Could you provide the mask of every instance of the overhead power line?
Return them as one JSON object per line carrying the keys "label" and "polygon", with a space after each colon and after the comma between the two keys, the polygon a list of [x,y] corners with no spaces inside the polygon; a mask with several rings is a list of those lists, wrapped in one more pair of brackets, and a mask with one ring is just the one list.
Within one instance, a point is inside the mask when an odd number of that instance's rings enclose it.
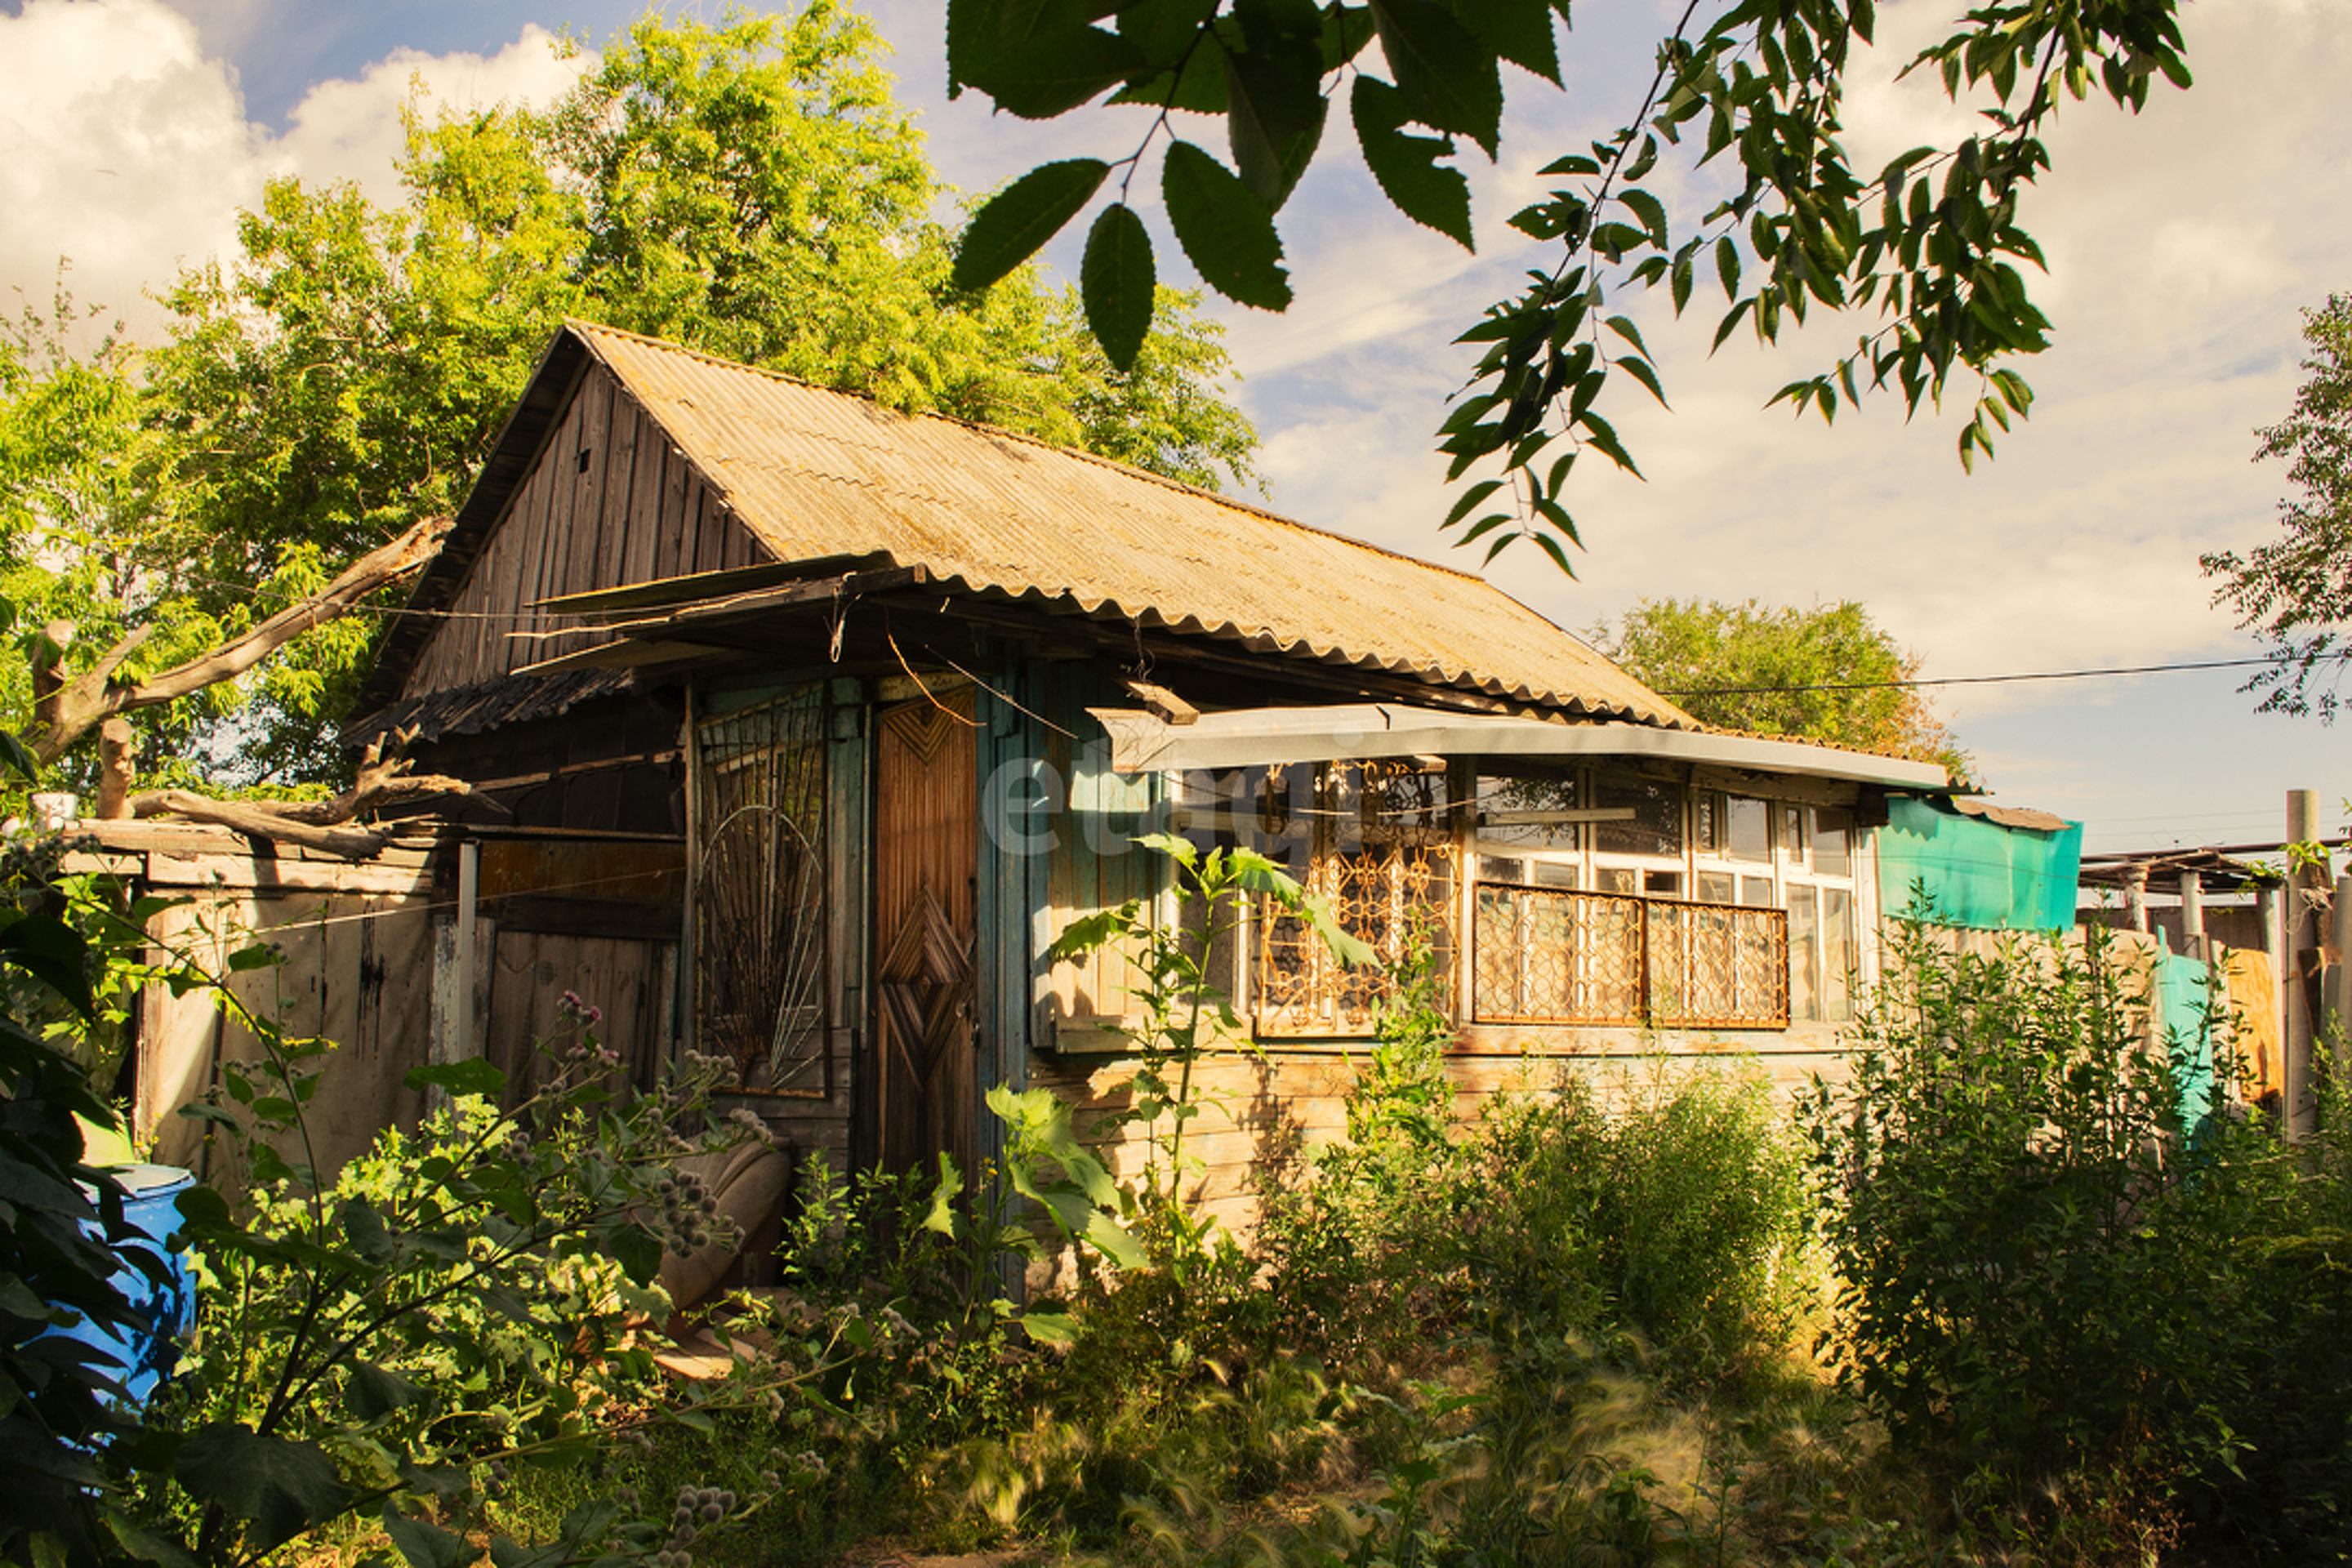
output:
{"label": "overhead power line", "polygon": [[[1853,691],[2081,679],[2281,665],[2304,661],[2297,657],[2274,655],[2242,658],[1998,675],[1927,678],[1896,680],[1838,682],[1767,687],[1659,689],[1659,694],[1670,698],[1799,694],[1810,692]],[[2314,660],[2341,661],[2352,657],[2352,649],[2319,656]]]}

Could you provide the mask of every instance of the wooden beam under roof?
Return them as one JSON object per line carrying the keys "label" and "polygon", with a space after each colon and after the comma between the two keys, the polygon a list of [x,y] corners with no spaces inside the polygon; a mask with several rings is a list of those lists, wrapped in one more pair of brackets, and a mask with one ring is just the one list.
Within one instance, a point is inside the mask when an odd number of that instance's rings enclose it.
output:
{"label": "wooden beam under roof", "polygon": [[594,618],[625,611],[677,606],[735,596],[761,589],[889,567],[894,563],[887,551],[782,562],[661,579],[533,601],[532,607],[561,615]]}

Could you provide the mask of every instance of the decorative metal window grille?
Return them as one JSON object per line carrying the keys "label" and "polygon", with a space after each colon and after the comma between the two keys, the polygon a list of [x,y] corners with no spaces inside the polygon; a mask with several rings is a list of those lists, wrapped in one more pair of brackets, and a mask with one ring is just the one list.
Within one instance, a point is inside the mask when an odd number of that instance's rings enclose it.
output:
{"label": "decorative metal window grille", "polygon": [[734,1091],[799,1098],[828,1098],[833,1089],[828,945],[829,913],[824,847],[828,721],[824,686],[813,685],[697,722],[696,959],[699,1048],[734,1063]]}
{"label": "decorative metal window grille", "polygon": [[[1445,775],[1403,761],[1336,764],[1315,768],[1305,813],[1313,847],[1302,881],[1310,894],[1325,901],[1338,924],[1375,949],[1379,966],[1344,967],[1307,923],[1283,911],[1270,898],[1260,900],[1255,1008],[1258,1034],[1265,1036],[1365,1036],[1372,1033],[1379,1009],[1391,993],[1401,969],[1425,942],[1440,985],[1439,1005],[1449,1005],[1455,861]],[[1296,801],[1282,806],[1286,817],[1300,812]],[[1270,778],[1269,790],[1283,789],[1282,776]]]}
{"label": "decorative metal window grille", "polygon": [[1484,881],[1477,886],[1474,940],[1475,1016],[1483,1022],[1612,1026],[1780,1027],[1789,1023],[1788,917],[1781,910],[1663,900]]}

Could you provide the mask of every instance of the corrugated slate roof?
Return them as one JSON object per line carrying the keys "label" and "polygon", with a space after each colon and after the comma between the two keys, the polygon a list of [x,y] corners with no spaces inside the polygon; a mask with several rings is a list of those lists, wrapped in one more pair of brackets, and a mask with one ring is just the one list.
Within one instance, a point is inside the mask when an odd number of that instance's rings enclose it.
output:
{"label": "corrugated slate roof", "polygon": [[952,585],[1242,643],[1260,651],[1381,669],[1563,710],[1675,727],[1696,722],[1568,633],[1482,579],[1299,524],[1256,508],[1088,455],[949,417],[905,416],[848,395],[614,329],[574,321],[566,328],[625,384],[755,537],[783,561],[874,552]]}

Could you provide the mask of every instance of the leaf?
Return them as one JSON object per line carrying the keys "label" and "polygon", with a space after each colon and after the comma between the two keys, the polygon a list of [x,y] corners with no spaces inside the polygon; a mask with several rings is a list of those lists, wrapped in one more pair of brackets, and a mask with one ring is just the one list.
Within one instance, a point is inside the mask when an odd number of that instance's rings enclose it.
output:
{"label": "leaf", "polygon": [[1049,119],[1082,105],[1099,92],[1150,68],[1145,54],[1132,40],[1085,24],[1072,9],[1029,0],[961,0],[950,5],[949,37],[951,90],[968,84],[988,93],[1003,109],[1027,120]]}
{"label": "leaf", "polygon": [[39,763],[33,753],[15,732],[0,728],[0,763],[29,784],[38,783]]}
{"label": "leaf", "polygon": [[1305,16],[1310,30],[1302,35],[1270,26],[1250,28],[1245,50],[1223,49],[1229,141],[1243,182],[1271,211],[1280,208],[1307,161],[1298,155],[1300,142],[1307,141],[1308,155],[1322,129],[1326,105],[1320,91],[1319,18],[1309,7]]}
{"label": "leaf", "polygon": [[1601,416],[1587,411],[1580,416],[1579,422],[1585,433],[1585,440],[1608,457],[1621,468],[1639,478],[1643,477],[1637,466],[1622,446],[1612,427]]}
{"label": "leaf", "polygon": [[953,287],[969,292],[987,289],[1031,258],[1087,205],[1108,174],[1108,165],[1098,159],[1061,160],[1034,168],[985,203],[960,238],[951,278]]}
{"label": "leaf", "polygon": [[1405,96],[1391,84],[1360,74],[1351,91],[1351,114],[1366,163],[1391,204],[1411,219],[1456,240],[1466,249],[1475,251],[1468,184],[1461,169],[1438,164],[1437,159],[1451,155],[1451,145],[1439,138],[1407,135],[1402,131],[1406,111]]}
{"label": "leaf", "polygon": [[386,1531],[412,1568],[464,1568],[479,1555],[462,1537],[421,1520],[413,1519],[387,1506],[382,1520]]}
{"label": "leaf", "polygon": [[484,1058],[467,1058],[452,1062],[431,1064],[410,1069],[404,1077],[404,1086],[415,1090],[436,1086],[454,1097],[477,1096],[494,1100],[505,1087],[506,1074]]}
{"label": "leaf", "polygon": [[1737,243],[1727,236],[1717,238],[1716,246],[1716,261],[1718,279],[1727,301],[1738,298],[1741,269],[1740,256]]}
{"label": "leaf", "polygon": [[1123,203],[1114,203],[1100,214],[1091,228],[1081,265],[1080,283],[1088,325],[1114,367],[1123,373],[1130,370],[1148,334],[1153,316],[1156,289],[1155,264],[1150,238],[1140,218]]}
{"label": "leaf", "polygon": [[1372,0],[1370,7],[1383,49],[1414,120],[1436,129],[1472,137],[1492,158],[1497,153],[1503,98],[1496,54],[1433,0]]}
{"label": "leaf", "polygon": [[640,1289],[649,1286],[658,1275],[664,1247],[661,1238],[642,1225],[631,1224],[611,1232],[605,1238],[606,1247],[632,1284]]}
{"label": "leaf", "polygon": [[1080,1333],[1078,1321],[1069,1314],[1031,1311],[1023,1313],[1018,1321],[1032,1340],[1044,1344],[1065,1346],[1075,1343]]}
{"label": "leaf", "polygon": [[231,1516],[249,1524],[248,1542],[259,1552],[273,1550],[313,1525],[341,1513],[350,1504],[352,1496],[325,1453],[315,1445],[261,1435],[242,1424],[221,1422],[203,1426],[182,1445],[173,1467],[175,1478],[196,1500],[219,1505]]}
{"label": "leaf", "polygon": [[943,1150],[938,1152],[939,1177],[932,1193],[928,1211],[921,1224],[922,1227],[953,1240],[956,1234],[956,1213],[953,1201],[964,1189],[964,1182],[950,1154]]}
{"label": "leaf", "polygon": [[80,935],[62,921],[51,915],[36,913],[15,916],[0,931],[0,957],[28,972],[55,992],[86,1020],[94,1017],[94,1004],[88,975],[88,946]]}
{"label": "leaf", "polygon": [[1048,949],[1045,958],[1049,964],[1076,961],[1132,931],[1140,917],[1140,900],[1130,900],[1116,909],[1098,911],[1072,921]]}
{"label": "leaf", "polygon": [[1551,0],[1457,0],[1453,12],[1496,55],[1558,86],[1561,83]]}
{"label": "leaf", "polygon": [[373,1363],[354,1362],[346,1376],[344,1387],[345,1402],[355,1419],[366,1424],[416,1404],[423,1393],[415,1384]]}
{"label": "leaf", "polygon": [[108,1528],[127,1554],[136,1561],[159,1564],[161,1568],[197,1568],[198,1560],[180,1542],[141,1527],[111,1506],[102,1511]]}
{"label": "leaf", "polygon": [[1163,196],[1170,219],[1186,253],[1204,281],[1225,297],[1258,309],[1282,310],[1292,298],[1286,272],[1280,264],[1282,247],[1268,211],[1234,174],[1201,148],[1181,140],[1171,144],[1162,170]]}
{"label": "leaf", "polygon": [[1669,231],[1666,215],[1662,203],[1652,192],[1637,187],[1622,190],[1617,198],[1622,205],[1633,210],[1641,220],[1643,229],[1653,243],[1663,249],[1669,242]]}
{"label": "leaf", "polygon": [[1502,487],[1503,481],[1499,479],[1486,479],[1472,485],[1456,501],[1441,525],[1441,531],[1454,527],[1490,495]]}

